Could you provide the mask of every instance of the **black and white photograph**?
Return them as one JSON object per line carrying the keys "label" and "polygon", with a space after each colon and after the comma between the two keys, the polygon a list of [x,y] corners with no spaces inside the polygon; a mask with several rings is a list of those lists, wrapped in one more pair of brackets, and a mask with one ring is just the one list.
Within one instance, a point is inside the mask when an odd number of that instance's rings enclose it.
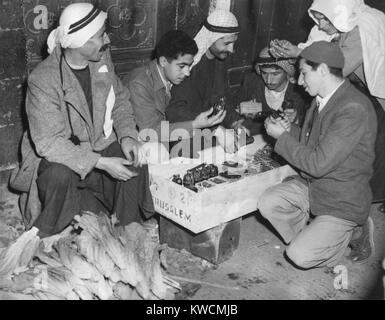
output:
{"label": "black and white photograph", "polygon": [[133,302],[139,319],[195,319],[209,317],[241,319],[255,308],[249,301],[385,300],[385,0],[0,0],[0,300],[104,300]]}

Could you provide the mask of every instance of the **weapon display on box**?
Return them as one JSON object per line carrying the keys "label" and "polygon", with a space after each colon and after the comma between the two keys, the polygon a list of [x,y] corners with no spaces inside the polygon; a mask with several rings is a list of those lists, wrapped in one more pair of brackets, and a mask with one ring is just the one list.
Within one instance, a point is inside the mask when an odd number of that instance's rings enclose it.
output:
{"label": "weapon display on box", "polygon": [[267,144],[264,148],[256,152],[252,158],[243,165],[233,161],[225,161],[222,165],[220,170],[217,165],[203,163],[195,167],[188,170],[183,174],[174,174],[171,179],[175,183],[183,186],[195,192],[210,188],[216,185],[224,183],[238,180],[245,176],[256,174],[271,170],[280,166],[280,164],[272,158],[272,147]]}

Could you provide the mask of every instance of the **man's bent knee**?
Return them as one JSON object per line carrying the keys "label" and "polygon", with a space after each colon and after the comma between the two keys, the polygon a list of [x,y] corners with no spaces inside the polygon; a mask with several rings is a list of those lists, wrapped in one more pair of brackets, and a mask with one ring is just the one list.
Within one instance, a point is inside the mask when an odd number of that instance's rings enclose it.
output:
{"label": "man's bent knee", "polygon": [[259,201],[258,202],[258,209],[263,217],[267,218],[269,216],[275,211],[275,208],[281,197],[274,190],[274,188],[268,188],[260,197]]}
{"label": "man's bent knee", "polygon": [[54,186],[59,187],[65,187],[69,185],[74,178],[76,173],[66,166],[58,163],[47,163],[43,170],[39,175],[38,180],[38,184],[44,181],[45,183],[50,185],[50,187]]}
{"label": "man's bent knee", "polygon": [[302,269],[309,269],[315,266],[318,262],[317,263],[315,259],[310,258],[311,254],[304,247],[296,245],[294,241],[287,247],[286,252],[286,254],[290,261],[296,266]]}

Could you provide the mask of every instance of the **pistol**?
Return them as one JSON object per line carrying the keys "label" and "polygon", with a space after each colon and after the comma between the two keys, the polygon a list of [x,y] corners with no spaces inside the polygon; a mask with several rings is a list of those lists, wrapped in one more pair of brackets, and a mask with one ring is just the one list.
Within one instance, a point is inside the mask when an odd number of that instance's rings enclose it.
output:
{"label": "pistol", "polygon": [[275,119],[280,119],[278,118],[284,119],[285,114],[283,111],[277,110],[268,110],[266,111],[262,111],[256,114],[255,118],[263,119],[266,118],[270,117],[270,116],[274,118]]}

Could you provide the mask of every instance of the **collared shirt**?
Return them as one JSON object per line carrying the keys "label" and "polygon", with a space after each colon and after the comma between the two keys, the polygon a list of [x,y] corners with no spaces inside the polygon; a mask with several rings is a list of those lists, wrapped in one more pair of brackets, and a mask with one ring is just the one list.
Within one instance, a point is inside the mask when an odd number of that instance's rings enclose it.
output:
{"label": "collared shirt", "polygon": [[[123,82],[128,88],[131,94],[130,99],[134,112],[137,125],[140,131],[144,130],[145,134],[147,129],[155,130],[159,138],[163,141],[168,141],[169,138],[172,141],[177,141],[178,137],[169,135],[166,130],[162,130],[162,121],[166,121],[166,111],[170,98],[167,93],[167,90],[165,86],[166,81],[163,81],[156,59],[154,59],[144,66],[137,68],[133,70],[123,78]],[[183,129],[192,134],[192,121],[169,124],[169,131],[170,135],[175,129]]]}
{"label": "collared shirt", "polygon": [[163,83],[166,90],[166,94],[170,96],[169,97],[171,96],[172,83],[169,81],[168,81],[164,78],[160,69],[158,63],[156,63],[157,69],[159,73],[161,79]]}
{"label": "collared shirt", "polygon": [[265,95],[266,101],[268,105],[271,109],[277,110],[281,110],[281,107],[285,97],[286,91],[288,87],[289,81],[287,81],[287,83],[285,87],[282,91],[278,92],[273,90],[269,90],[266,86],[265,89]]}
{"label": "collared shirt", "polygon": [[337,86],[333,91],[323,98],[322,98],[319,96],[316,97],[316,101],[318,106],[318,112],[321,112],[330,99],[335,93],[342,85],[345,81],[344,79],[342,82],[337,85]]}

